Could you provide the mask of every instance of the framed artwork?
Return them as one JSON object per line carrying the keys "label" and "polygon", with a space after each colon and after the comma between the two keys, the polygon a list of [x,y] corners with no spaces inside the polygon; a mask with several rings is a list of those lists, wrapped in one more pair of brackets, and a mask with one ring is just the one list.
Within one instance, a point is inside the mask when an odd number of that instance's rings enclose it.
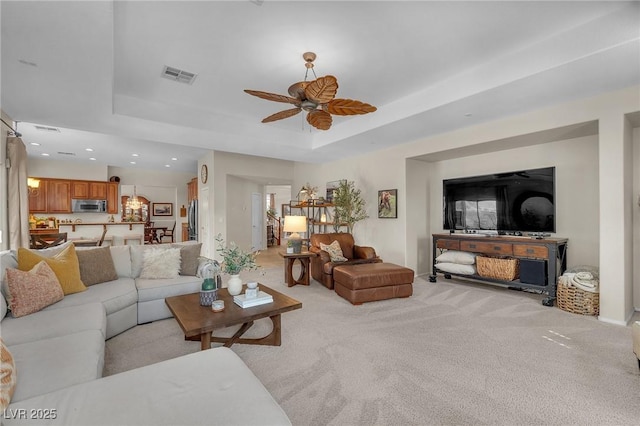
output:
{"label": "framed artwork", "polygon": [[280,217],[284,218],[286,216],[290,215],[290,204],[282,204],[281,207],[282,212],[282,216]]}
{"label": "framed artwork", "polygon": [[378,190],[378,218],[397,218],[397,189],[392,189],[388,190]]}
{"label": "framed artwork", "polygon": [[326,187],[326,201],[329,203],[333,203],[334,193],[339,186],[341,182],[347,181],[344,178],[343,180],[339,180],[335,181],[327,182]]}
{"label": "framed artwork", "polygon": [[172,205],[173,207],[172,203],[152,203],[152,212],[153,216],[173,216]]}

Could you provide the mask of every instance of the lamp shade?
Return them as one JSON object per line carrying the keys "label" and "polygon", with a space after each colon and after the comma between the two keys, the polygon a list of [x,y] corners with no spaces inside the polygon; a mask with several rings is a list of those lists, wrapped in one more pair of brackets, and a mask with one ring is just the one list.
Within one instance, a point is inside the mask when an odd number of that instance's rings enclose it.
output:
{"label": "lamp shade", "polygon": [[284,223],[283,231],[292,233],[307,232],[307,220],[306,216],[285,216]]}

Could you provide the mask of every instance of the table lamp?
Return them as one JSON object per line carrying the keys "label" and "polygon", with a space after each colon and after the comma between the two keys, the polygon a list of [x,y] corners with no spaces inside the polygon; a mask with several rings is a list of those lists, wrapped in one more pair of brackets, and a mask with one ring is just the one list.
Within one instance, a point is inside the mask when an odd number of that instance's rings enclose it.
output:
{"label": "table lamp", "polygon": [[299,254],[301,251],[302,240],[299,234],[300,232],[307,233],[307,220],[306,216],[285,216],[284,223],[283,231],[291,233],[289,239],[292,244],[293,249],[293,253]]}

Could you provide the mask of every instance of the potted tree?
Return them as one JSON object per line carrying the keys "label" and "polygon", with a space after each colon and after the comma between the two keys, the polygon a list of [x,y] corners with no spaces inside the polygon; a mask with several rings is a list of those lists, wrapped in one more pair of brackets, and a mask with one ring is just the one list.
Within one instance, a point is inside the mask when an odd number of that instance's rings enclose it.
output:
{"label": "potted tree", "polygon": [[353,233],[353,228],[357,222],[369,217],[365,209],[366,203],[361,194],[361,190],[356,188],[354,181],[341,180],[334,194],[333,202],[335,206],[335,217],[334,228],[337,233],[341,224],[346,224],[348,228],[348,233]]}

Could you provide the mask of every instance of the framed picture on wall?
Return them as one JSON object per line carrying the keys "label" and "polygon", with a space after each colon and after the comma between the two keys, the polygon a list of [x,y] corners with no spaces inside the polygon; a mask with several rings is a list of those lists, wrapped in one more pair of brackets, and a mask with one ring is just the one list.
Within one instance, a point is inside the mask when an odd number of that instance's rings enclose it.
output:
{"label": "framed picture on wall", "polygon": [[378,218],[397,218],[397,189],[391,189],[387,190],[382,190],[378,191]]}
{"label": "framed picture on wall", "polygon": [[290,215],[290,204],[282,204],[281,207],[282,212],[282,216],[280,217],[284,218],[286,216]]}
{"label": "framed picture on wall", "polygon": [[152,203],[152,212],[153,216],[173,216],[172,205],[172,203]]}

